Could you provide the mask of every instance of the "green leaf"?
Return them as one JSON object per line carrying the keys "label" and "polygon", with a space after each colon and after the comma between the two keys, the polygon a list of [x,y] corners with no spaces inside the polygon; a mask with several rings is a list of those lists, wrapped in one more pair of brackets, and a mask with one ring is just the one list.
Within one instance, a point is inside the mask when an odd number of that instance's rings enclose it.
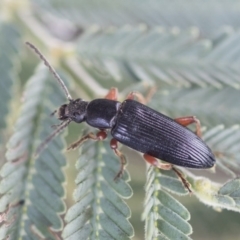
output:
{"label": "green leaf", "polygon": [[[61,231],[63,223],[59,215],[65,211],[65,206],[63,199],[65,192],[62,185],[65,179],[62,169],[66,164],[64,157],[60,152],[64,146],[62,138],[56,138],[49,144],[49,148],[45,149],[38,158],[34,157],[35,148],[49,135],[50,126],[55,122],[54,118],[50,117],[50,113],[57,107],[53,100],[54,98],[65,99],[65,97],[58,86],[54,81],[48,79],[48,70],[44,65],[37,69],[35,73],[27,83],[24,94],[24,100],[19,117],[15,126],[15,131],[10,139],[8,143],[8,150],[6,154],[7,161],[1,169],[0,174],[2,178],[0,185],[0,192],[2,195],[0,199],[0,211],[8,217],[2,226],[1,231],[2,238],[9,237],[9,239],[17,239],[21,237],[27,240],[30,236],[35,239],[40,236],[44,236],[48,239],[54,239],[54,235],[52,231]],[[14,214],[10,213],[14,210]]]}
{"label": "green leaf", "polygon": [[77,25],[86,27],[97,23],[101,26],[105,27],[110,25],[112,26],[135,25],[144,23],[151,27],[154,26],[178,27],[184,29],[194,26],[200,29],[202,34],[212,34],[213,31],[227,25],[237,28],[239,23],[238,18],[238,14],[239,6],[237,1],[231,1],[231,5],[227,0],[221,1],[214,0],[208,1],[204,5],[202,1],[195,0],[190,2],[185,0],[179,1],[175,0],[173,1],[161,0],[143,1],[133,0],[130,2],[126,0],[116,1],[106,0],[102,0],[100,5],[98,0],[93,0],[90,2],[87,0],[78,1],[74,0],[70,0],[66,3],[55,0],[35,0],[34,2],[43,8],[43,9],[60,18],[64,17],[69,19]]}
{"label": "green leaf", "polygon": [[14,90],[18,84],[17,71],[16,73],[17,67],[17,61],[19,61],[20,34],[17,28],[14,24],[7,23],[0,20],[0,36],[1,34],[0,43],[0,69],[1,73],[0,84],[0,113],[1,111],[0,118],[0,141],[1,141],[3,131],[6,126],[6,118],[9,112],[10,102],[13,96]]}
{"label": "green leaf", "polygon": [[212,182],[208,179],[200,177],[199,178],[191,176],[190,175],[189,179],[192,185],[192,189],[194,190],[196,196],[203,202],[208,205],[218,209],[226,209],[231,210],[236,212],[240,212],[240,179],[238,178],[233,179],[229,181],[223,185],[216,183]]}
{"label": "green leaf", "polygon": [[[239,38],[237,31],[228,36],[220,42],[217,35],[216,39],[201,39],[196,32],[188,31],[180,31],[176,33],[167,30],[163,31],[157,28],[152,29],[132,27],[127,27],[120,28],[112,28],[104,30],[91,28],[83,34],[78,43],[78,50],[80,63],[84,66],[86,71],[96,79],[103,81],[103,78],[109,78],[118,82],[129,78],[135,81],[143,81],[150,84],[157,83],[160,85],[166,84],[175,87],[188,87],[192,86],[203,87],[213,87],[219,89],[228,86],[239,89],[240,85],[238,80],[239,70],[235,64],[237,60],[225,49],[232,47],[228,43]],[[220,57],[216,52],[220,52],[226,55]],[[231,75],[231,81],[225,79]]]}
{"label": "green leaf", "polygon": [[239,125],[235,125],[230,127],[226,127],[222,125],[219,125],[214,127],[210,129],[203,135],[203,139],[205,140],[212,150],[217,160],[216,165],[218,167],[231,177],[235,177],[238,173],[239,165],[240,151],[238,141],[239,143],[240,135],[240,127]]}
{"label": "green leaf", "polygon": [[224,124],[227,127],[234,125],[239,123],[240,114],[237,103],[235,102],[239,102],[240,100],[239,90],[228,87],[222,89],[210,88],[193,88],[189,89],[165,88],[160,87],[157,93],[153,97],[153,99],[150,103],[151,107],[159,110],[169,116],[176,118],[181,116],[185,116],[194,115],[200,119],[202,126],[213,127],[220,124]]}
{"label": "green leaf", "polygon": [[[190,218],[189,212],[175,199],[169,196],[164,191],[168,191],[180,195],[188,193],[173,171],[166,171],[155,169],[149,166],[147,175],[146,194],[143,217],[145,220],[146,232],[145,239],[153,239],[159,236],[162,239],[189,239],[189,236],[192,232],[191,226],[187,222]],[[216,165],[232,176],[236,176],[237,169],[239,169],[239,161],[238,161],[240,154],[238,140],[240,135],[239,126],[237,125],[227,128],[222,125],[211,128],[204,134],[203,138],[216,154],[217,160]],[[240,183],[238,178],[231,180],[223,186],[219,184],[212,182],[208,179],[204,178],[198,178],[186,171],[187,178],[191,184],[191,188],[199,200],[215,208],[223,208],[239,212]]]}
{"label": "green leaf", "polygon": [[[133,230],[132,226],[128,220],[130,216],[130,210],[122,198],[128,198],[132,195],[132,191],[128,183],[129,179],[128,173],[125,171],[122,178],[118,179],[115,183],[114,179],[120,168],[118,159],[115,157],[107,143],[99,142],[87,142],[82,148],[81,155],[77,163],[77,168],[79,173],[76,179],[77,188],[74,193],[74,199],[76,202],[68,211],[65,217],[67,224],[62,235],[63,239],[79,239],[80,234],[84,231],[84,235],[95,239],[130,239],[133,234]],[[89,230],[86,232],[86,228]]]}
{"label": "green leaf", "polygon": [[[147,183],[145,188],[146,192],[145,202],[144,207],[144,211],[142,217],[145,221],[145,239],[190,239],[189,236],[192,232],[192,227],[188,222],[190,219],[190,214],[186,208],[178,201],[166,192],[166,190],[179,194],[185,194],[187,193],[182,184],[176,177],[172,171],[160,171],[153,167],[148,166],[147,179]],[[177,183],[178,182],[179,184],[175,186],[173,180]]]}

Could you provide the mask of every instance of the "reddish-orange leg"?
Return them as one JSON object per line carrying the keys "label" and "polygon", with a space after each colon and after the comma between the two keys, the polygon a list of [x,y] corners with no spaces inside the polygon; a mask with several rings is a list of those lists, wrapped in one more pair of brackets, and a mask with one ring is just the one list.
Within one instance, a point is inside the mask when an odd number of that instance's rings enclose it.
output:
{"label": "reddish-orange leg", "polygon": [[[119,157],[121,166],[119,171],[115,177],[114,180],[116,180],[121,177],[124,171],[124,170],[126,163],[126,159],[124,155],[118,150],[118,143],[116,139],[111,139],[110,144],[110,146],[118,157]],[[105,98],[110,100],[114,100],[116,101],[118,97],[118,92],[117,88],[111,88],[108,93],[105,97]]]}
{"label": "reddish-orange leg", "polygon": [[121,166],[120,165],[120,169],[119,171],[115,177],[114,180],[116,180],[121,177],[124,171],[125,166],[127,161],[126,160],[125,156],[117,149],[118,147],[118,143],[116,139],[111,139],[110,144],[110,146],[118,157],[119,157]]}
{"label": "reddish-orange leg", "polygon": [[118,89],[113,87],[112,87],[104,98],[107,99],[111,100],[115,100],[116,101],[118,97]]}
{"label": "reddish-orange leg", "polygon": [[[134,97],[136,97],[138,101],[144,104],[148,103],[150,101],[156,90],[156,87],[151,87],[148,92],[146,97],[144,97],[141,93],[137,92],[134,91],[129,93],[126,98],[127,99],[134,99]],[[111,88],[105,97],[106,99],[113,100],[117,100],[118,98],[118,89],[113,87],[114,88]]]}
{"label": "reddish-orange leg", "polygon": [[160,169],[167,170],[171,170],[172,168],[172,164],[166,163],[162,163],[154,157],[151,156],[145,153],[143,156],[146,161],[150,164]]}
{"label": "reddish-orange leg", "polygon": [[70,145],[67,149],[67,150],[74,149],[80,146],[81,144],[90,139],[98,141],[96,140],[104,140],[107,136],[107,132],[103,130],[100,130],[96,135],[91,132],[87,134],[77,141]]}
{"label": "reddish-orange leg", "polygon": [[143,104],[147,104],[149,102],[156,91],[156,87],[151,87],[148,92],[145,98],[141,93],[137,92],[134,91],[129,93],[126,98],[127,99],[131,99],[133,100],[135,96],[139,102]]}
{"label": "reddish-orange leg", "polygon": [[194,116],[189,116],[185,117],[182,117],[174,119],[177,122],[181,125],[186,127],[187,126],[193,123],[197,124],[196,125],[196,132],[195,132],[197,136],[201,137],[202,135],[201,129],[201,125],[199,119],[198,119]]}
{"label": "reddish-orange leg", "polygon": [[172,164],[166,163],[162,163],[154,157],[151,156],[147,154],[144,154],[143,156],[146,161],[150,164],[160,169],[167,170],[173,170],[181,180],[186,189],[190,192],[188,193],[192,193],[191,188],[190,190],[190,185],[187,180],[186,180],[181,172],[175,168]]}

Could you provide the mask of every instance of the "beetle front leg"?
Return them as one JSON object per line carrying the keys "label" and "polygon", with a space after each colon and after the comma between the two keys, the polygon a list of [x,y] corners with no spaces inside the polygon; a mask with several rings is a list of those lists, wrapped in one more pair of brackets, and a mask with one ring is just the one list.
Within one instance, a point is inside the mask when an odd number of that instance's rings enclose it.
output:
{"label": "beetle front leg", "polygon": [[77,141],[71,144],[67,149],[67,150],[74,149],[80,146],[81,144],[90,139],[97,141],[98,140],[104,140],[107,136],[107,135],[106,131],[102,130],[101,130],[96,134],[95,134],[91,132],[87,134]]}
{"label": "beetle front leg", "polygon": [[144,154],[143,156],[146,161],[150,164],[160,169],[167,170],[173,170],[175,172],[182,182],[184,186],[189,192],[190,193],[192,193],[189,182],[185,179],[182,173],[178,170],[171,164],[167,163],[162,163],[154,157],[151,156],[147,154]]}
{"label": "beetle front leg", "polygon": [[194,116],[188,116],[186,117],[182,117],[174,119],[177,122],[181,125],[186,127],[187,126],[193,123],[197,124],[196,125],[196,132],[195,132],[197,136],[201,138],[202,136],[201,127],[200,120],[198,119]]}
{"label": "beetle front leg", "polygon": [[120,169],[119,171],[115,177],[114,180],[116,180],[121,177],[124,171],[125,167],[127,160],[126,162],[126,157],[117,149],[118,147],[117,140],[113,138],[112,140],[111,138],[110,145],[110,146],[118,157],[119,157],[121,166],[120,165]]}

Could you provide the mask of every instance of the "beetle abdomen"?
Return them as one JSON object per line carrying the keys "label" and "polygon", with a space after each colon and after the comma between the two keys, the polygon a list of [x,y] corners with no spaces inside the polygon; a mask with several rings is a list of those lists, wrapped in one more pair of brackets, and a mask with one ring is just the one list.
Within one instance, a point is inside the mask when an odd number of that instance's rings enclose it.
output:
{"label": "beetle abdomen", "polygon": [[213,166],[215,162],[215,159],[213,154],[209,147],[196,135],[193,132],[177,123],[172,119],[134,100],[125,100],[122,104],[118,112],[115,124],[111,131],[112,136],[117,140],[127,146],[143,153],[146,153],[152,156],[173,164],[176,165],[192,168],[209,168]]}

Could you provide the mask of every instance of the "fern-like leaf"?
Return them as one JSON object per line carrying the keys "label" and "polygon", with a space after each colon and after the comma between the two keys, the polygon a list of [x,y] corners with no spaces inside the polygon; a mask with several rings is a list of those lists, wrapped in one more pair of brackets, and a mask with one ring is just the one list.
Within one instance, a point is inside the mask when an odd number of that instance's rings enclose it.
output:
{"label": "fern-like leaf", "polygon": [[218,167],[227,174],[232,177],[236,177],[239,173],[240,150],[239,147],[240,132],[240,128],[239,125],[235,125],[230,127],[224,127],[223,125],[219,125],[214,127],[210,129],[205,133],[203,137],[204,139],[208,144],[211,148],[213,152],[214,152],[217,159],[216,166]]}
{"label": "fern-like leaf", "polygon": [[239,203],[240,195],[240,179],[238,178],[233,179],[222,185],[212,182],[208,179],[200,177],[199,178],[191,176],[187,179],[189,179],[192,185],[192,188],[195,192],[195,194],[199,199],[201,201],[208,205],[213,207],[217,209],[226,209],[231,210],[236,212],[240,212],[240,201]]}
{"label": "fern-like leaf", "polygon": [[58,214],[65,212],[65,205],[63,201],[64,191],[62,184],[65,179],[62,168],[66,163],[61,151],[63,147],[63,142],[61,138],[57,138],[50,144],[50,148],[46,149],[38,158],[34,157],[34,152],[41,139],[45,139],[49,134],[50,127],[56,121],[50,117],[50,113],[56,108],[56,102],[64,101],[65,97],[54,81],[48,79],[48,70],[45,66],[41,66],[27,83],[24,94],[24,101],[22,106],[20,115],[15,126],[15,131],[8,143],[8,150],[6,154],[7,161],[3,166],[0,172],[2,178],[0,184],[0,190],[1,194],[0,203],[0,210],[5,218],[0,230],[1,238],[17,239],[21,237],[24,239],[44,237],[47,239],[55,239],[53,231],[59,231],[63,224]]}
{"label": "fern-like leaf", "polygon": [[174,118],[181,116],[195,115],[199,118],[203,126],[212,127],[216,126],[220,123],[228,127],[233,125],[239,122],[240,116],[238,105],[235,103],[240,101],[239,90],[231,88],[224,88],[220,90],[213,88],[197,88],[187,89],[165,88],[160,88],[158,92],[154,97],[153,101],[150,102],[150,105],[155,109],[159,109],[159,111],[163,111],[165,114]]}
{"label": "fern-like leaf", "polygon": [[[178,235],[183,239],[189,239],[189,235],[192,232],[190,224],[186,222],[190,219],[190,215],[186,209],[179,203],[176,200],[166,193],[166,191],[180,195],[187,194],[187,192],[182,183],[173,171],[166,171],[155,169],[152,167],[148,167],[145,204],[143,216],[145,220],[146,228],[146,239],[153,239],[159,236],[162,239],[178,239]],[[239,126],[236,126],[225,128],[221,125],[208,130],[203,137],[207,143],[215,153],[217,157],[217,166],[235,178],[239,164],[239,160],[240,153],[238,144],[238,140],[240,135]],[[239,211],[239,179],[237,178],[230,181],[222,186],[207,179],[202,177],[196,178],[193,174],[186,172],[187,178],[192,185],[191,187],[195,195],[203,202],[214,207],[224,208],[235,211]],[[176,212],[174,211],[179,211],[183,216]]]}
{"label": "fern-like leaf", "polygon": [[1,73],[0,84],[0,113],[1,111],[0,118],[0,142],[2,137],[2,131],[6,126],[6,117],[9,111],[9,104],[11,100],[13,92],[13,87],[17,86],[16,69],[19,53],[20,38],[20,34],[17,28],[12,24],[0,21],[0,36],[1,34],[0,43],[0,49],[1,47],[0,56],[0,69]]}
{"label": "fern-like leaf", "polygon": [[76,179],[77,187],[74,194],[74,199],[76,202],[68,211],[65,218],[67,224],[63,232],[63,239],[67,240],[80,239],[86,239],[89,237],[93,239],[130,239],[133,234],[133,229],[128,220],[130,216],[130,211],[123,199],[128,198],[132,195],[132,191],[128,183],[129,179],[128,173],[125,171],[122,178],[116,182],[113,180],[119,170],[119,165],[118,160],[111,152],[111,150],[107,143],[89,143],[83,145],[80,158],[77,163],[77,168],[79,173]]}
{"label": "fern-like leaf", "polygon": [[190,214],[186,208],[182,204],[167,193],[166,190],[180,194],[185,194],[187,193],[182,184],[176,177],[173,172],[165,171],[160,171],[153,167],[148,167],[147,175],[146,194],[144,207],[143,218],[145,221],[145,239],[190,239],[189,236],[192,232],[192,227],[188,222],[190,218]]}
{"label": "fern-like leaf", "polygon": [[145,23],[149,26],[154,26],[158,25],[170,27],[177,27],[184,29],[194,26],[200,29],[203,34],[207,35],[211,35],[213,31],[227,25],[232,26],[237,28],[240,24],[238,17],[239,6],[237,1],[231,1],[231,5],[227,0],[221,1],[213,0],[205,2],[195,0],[190,2],[185,0],[179,1],[176,0],[172,1],[163,0],[141,1],[133,0],[130,2],[126,0],[117,1],[105,0],[101,1],[101,5],[97,0],[93,0],[90,2],[86,0],[79,1],[71,0],[64,4],[64,3],[59,4],[58,0],[36,0],[34,1],[46,11],[60,18],[64,17],[69,19],[77,25],[80,25],[86,27],[97,23],[103,27],[107,27],[110,25],[120,26],[127,25],[136,25],[140,23]]}
{"label": "fern-like leaf", "polygon": [[[125,27],[118,29],[113,28],[105,30],[93,29],[89,29],[80,39],[78,46],[78,50],[80,57],[80,62],[85,66],[86,70],[96,78],[100,79],[106,77],[119,81],[125,78],[130,78],[143,81],[150,83],[158,83],[182,87],[197,86],[202,87],[211,86],[215,88],[221,88],[225,86],[229,86],[239,89],[240,85],[238,77],[239,73],[238,67],[234,65],[237,60],[232,53],[228,53],[228,48],[232,47],[229,42],[237,41],[238,37],[238,32],[233,33],[220,40],[217,38],[212,40],[200,38],[198,33],[191,31],[173,32],[156,28],[151,30],[144,28]],[[221,74],[218,72],[221,67]],[[232,76],[230,81],[228,76]]]}

